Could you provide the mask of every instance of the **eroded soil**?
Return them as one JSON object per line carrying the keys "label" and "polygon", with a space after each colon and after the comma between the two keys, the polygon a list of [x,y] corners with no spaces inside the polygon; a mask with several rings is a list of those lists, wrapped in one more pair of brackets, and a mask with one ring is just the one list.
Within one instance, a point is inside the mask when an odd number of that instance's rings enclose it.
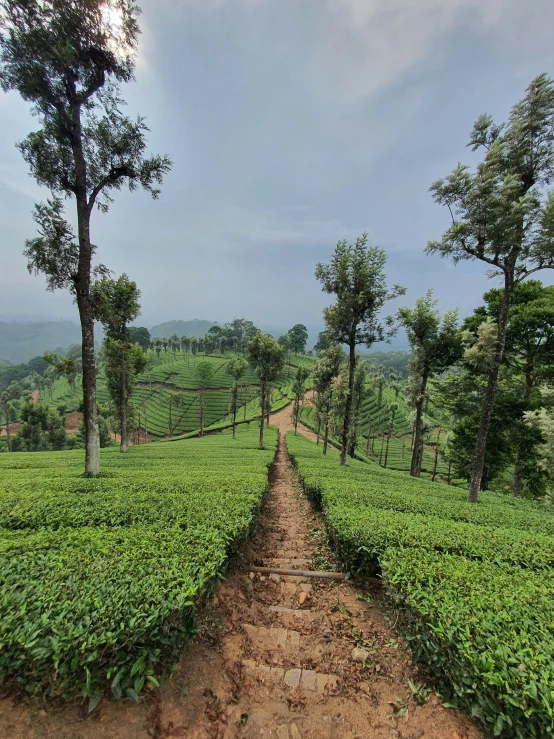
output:
{"label": "eroded soil", "polygon": [[[407,650],[387,621],[387,610],[378,585],[371,590],[359,590],[350,582],[301,578],[297,576],[262,575],[249,571],[252,565],[299,569],[338,570],[324,543],[321,522],[301,494],[298,483],[286,456],[283,432],[291,428],[289,407],[272,416],[280,431],[279,449],[265,506],[255,536],[244,555],[234,563],[203,618],[202,631],[184,655],[170,680],[158,691],[153,691],[137,705],[102,702],[89,717],[74,706],[42,708],[8,699],[0,700],[0,738],[11,739],[55,737],[61,739],[165,739],[173,736],[194,739],[379,739],[478,739],[482,734],[468,718],[446,708],[424,687],[424,679],[412,664]],[[408,681],[421,688],[416,700]]]}

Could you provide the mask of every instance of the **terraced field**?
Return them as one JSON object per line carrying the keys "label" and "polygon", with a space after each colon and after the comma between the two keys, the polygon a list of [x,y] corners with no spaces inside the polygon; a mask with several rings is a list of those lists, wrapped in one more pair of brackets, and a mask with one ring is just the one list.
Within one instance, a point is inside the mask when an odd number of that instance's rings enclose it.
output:
{"label": "terraced field", "polygon": [[[230,389],[233,381],[226,371],[226,366],[233,354],[185,356],[181,353],[161,352],[159,358],[155,351],[149,351],[149,366],[137,379],[133,398],[136,421],[144,432],[153,437],[179,437],[196,433],[200,425],[200,408],[198,386],[195,370],[197,363],[208,358],[215,370],[205,394],[205,426],[209,429],[219,429],[229,426]],[[251,420],[259,416],[258,389],[258,380],[254,369],[249,366],[239,391],[240,408],[237,414],[237,421],[242,422]],[[290,365],[282,372],[272,396],[272,410],[277,410],[287,404],[292,398],[291,385],[295,367],[301,364],[308,366],[314,364],[315,358],[301,356],[291,358]],[[64,404],[68,411],[76,410],[82,395],[80,381],[72,390],[66,378],[60,378],[53,384],[52,393],[45,392],[44,401],[57,405]],[[98,402],[104,406],[110,404],[104,377],[101,372],[98,377],[97,390]]]}

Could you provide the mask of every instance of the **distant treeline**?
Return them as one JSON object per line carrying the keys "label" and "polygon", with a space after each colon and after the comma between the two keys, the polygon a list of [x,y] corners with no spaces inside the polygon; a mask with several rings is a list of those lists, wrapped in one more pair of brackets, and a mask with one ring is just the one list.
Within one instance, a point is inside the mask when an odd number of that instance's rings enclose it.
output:
{"label": "distant treeline", "polygon": [[364,359],[370,364],[382,365],[386,373],[392,368],[405,380],[408,376],[408,368],[407,368],[410,352],[406,351],[400,351],[380,352],[371,352],[363,355]]}

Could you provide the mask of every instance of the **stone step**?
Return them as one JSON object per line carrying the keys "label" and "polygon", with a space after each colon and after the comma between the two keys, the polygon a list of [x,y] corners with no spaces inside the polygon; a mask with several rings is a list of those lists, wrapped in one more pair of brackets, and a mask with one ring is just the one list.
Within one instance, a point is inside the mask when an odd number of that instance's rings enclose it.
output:
{"label": "stone step", "polygon": [[250,624],[243,624],[243,628],[256,650],[278,651],[280,655],[286,658],[292,658],[296,657],[300,648],[301,636],[299,632],[293,630],[277,627],[271,627],[271,628],[255,626]]}
{"label": "stone step", "polygon": [[300,688],[309,693],[316,693],[323,696],[326,692],[337,690],[338,677],[332,674],[318,673],[313,670],[307,670],[299,668],[293,668],[288,670],[259,663],[252,659],[246,659],[241,662],[243,670],[247,678],[273,686],[281,685],[292,690]]}

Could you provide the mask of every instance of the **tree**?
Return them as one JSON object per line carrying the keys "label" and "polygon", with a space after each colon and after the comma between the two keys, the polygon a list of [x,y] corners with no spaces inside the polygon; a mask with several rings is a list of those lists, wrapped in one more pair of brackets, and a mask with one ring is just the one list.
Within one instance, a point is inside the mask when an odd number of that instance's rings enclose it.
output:
{"label": "tree", "polygon": [[354,379],[353,394],[351,406],[351,418],[350,422],[348,446],[350,455],[353,459],[358,441],[360,430],[362,408],[365,397],[366,390],[367,372],[366,364],[360,356],[356,356],[356,365]]}
{"label": "tree", "polygon": [[324,351],[330,348],[333,344],[333,342],[326,330],[318,333],[318,338],[316,343],[313,349],[318,356]]}
{"label": "tree", "polygon": [[248,354],[250,362],[255,366],[260,385],[260,427],[259,446],[263,449],[264,416],[269,410],[271,402],[271,384],[276,381],[283,366],[284,362],[283,349],[270,334],[263,334],[258,330],[255,335],[248,343]]}
{"label": "tree", "polygon": [[456,263],[462,260],[479,260],[491,266],[490,275],[502,277],[504,291],[498,317],[498,332],[495,352],[482,399],[479,427],[475,442],[468,501],[477,502],[483,472],[487,439],[499,373],[505,347],[509,308],[512,302],[515,286],[537,271],[554,267],[554,192],[544,193],[544,186],[550,183],[554,175],[554,82],[545,74],[534,79],[527,89],[525,97],[513,106],[507,124],[497,125],[488,114],[481,115],[475,123],[469,142],[473,150],[484,148],[486,153],[474,172],[460,163],[446,179],[437,180],[430,188],[435,202],[448,207],[453,222],[440,240],[428,244],[426,251],[451,259]]}
{"label": "tree", "polygon": [[204,436],[205,406],[205,391],[209,384],[214,374],[214,368],[212,363],[208,360],[204,359],[198,363],[195,369],[195,376],[199,391],[200,421],[200,436]]}
{"label": "tree", "polygon": [[[37,182],[50,190],[51,198],[35,206],[34,218],[38,225],[39,236],[25,243],[29,271],[46,274],[47,290],[69,289],[76,299],[81,324],[85,437],[85,474],[94,476],[100,474],[99,435],[96,411],[96,375],[94,351],[94,319],[90,297],[94,273],[106,274],[106,267],[92,265],[96,247],[91,243],[90,222],[94,206],[106,213],[112,200],[110,193],[127,185],[131,191],[142,185],[156,199],[163,176],[170,168],[169,158],[159,156],[145,157],[147,126],[140,116],[135,122],[122,114],[119,83],[132,81],[139,30],[137,5],[127,0],[0,0],[0,81],[5,91],[17,90],[25,101],[31,103],[42,127],[17,145]],[[77,238],[64,216],[63,200],[74,197],[76,204]]]}
{"label": "tree", "polygon": [[230,342],[230,348],[234,348],[238,352],[245,353],[247,347],[248,341],[252,339],[256,334],[257,330],[252,321],[242,318],[235,318],[230,322],[225,324],[223,332]]}
{"label": "tree", "polygon": [[128,324],[140,314],[140,292],[135,283],[124,274],[115,281],[104,277],[95,284],[91,293],[94,317],[102,323],[106,331],[106,338],[104,342],[106,379],[109,392],[114,406],[117,410],[120,433],[120,452],[125,453],[128,447],[128,417],[130,410],[130,401],[134,384],[134,379],[146,366],[147,358],[139,344],[130,342]]}
{"label": "tree", "polygon": [[238,408],[238,397],[239,383],[246,373],[248,365],[244,358],[232,358],[227,364],[226,371],[234,380],[234,381],[231,391],[231,397],[230,412],[233,418],[233,439],[236,435],[236,416]]}
{"label": "tree", "polygon": [[143,327],[128,327],[128,337],[130,342],[138,344],[143,350],[147,351],[151,347],[150,333],[147,328]]}
{"label": "tree", "polygon": [[[503,363],[521,378],[523,387],[523,402],[526,411],[534,410],[540,401],[536,390],[542,382],[551,381],[554,370],[554,286],[544,287],[539,280],[529,280],[515,285],[511,305],[509,312]],[[520,495],[522,484],[522,475],[535,477],[534,458],[528,447],[530,436],[519,422],[514,438],[517,447],[514,468],[512,492],[515,497]],[[476,332],[484,321],[497,321],[502,303],[503,289],[493,289],[484,294],[484,305],[476,309],[473,315],[465,320],[463,327],[470,331]]]}
{"label": "tree", "polygon": [[416,413],[415,420],[414,443],[410,471],[410,476],[419,477],[421,472],[423,446],[422,441],[422,423],[424,402],[427,396],[427,386],[429,379],[445,370],[461,356],[461,347],[457,324],[457,310],[447,311],[442,319],[436,307],[438,301],[433,299],[433,291],[429,290],[425,295],[417,300],[414,309],[402,308],[398,309],[398,320],[405,329],[413,353],[409,364],[412,376],[410,383],[414,400],[414,405]]}
{"label": "tree", "polygon": [[344,353],[338,344],[332,344],[326,349],[320,350],[320,358],[312,371],[313,383],[316,394],[315,402],[318,416],[324,427],[324,433],[323,454],[326,454],[328,441],[332,396],[332,390],[333,382],[338,376],[342,362],[344,358]]}
{"label": "tree", "polygon": [[65,428],[63,419],[55,409],[29,400],[21,410],[21,416],[22,422],[20,430],[14,442],[14,451],[55,451],[64,449],[66,442]]}
{"label": "tree", "polygon": [[300,402],[305,393],[305,384],[311,372],[305,367],[299,366],[296,371],[292,388],[294,396],[293,407],[293,418],[295,430],[295,434],[296,436],[300,407]]}
{"label": "tree", "polygon": [[305,351],[308,338],[308,332],[306,326],[302,324],[296,324],[286,333],[289,341],[290,351],[294,354],[303,354]]}
{"label": "tree", "polygon": [[66,377],[69,383],[71,390],[74,390],[76,377],[82,369],[80,361],[71,357],[59,357],[56,353],[45,352],[44,356],[44,360],[53,367],[58,375]]}
{"label": "tree", "polygon": [[376,341],[380,341],[394,333],[391,322],[387,322],[388,332],[379,319],[379,312],[386,302],[404,293],[404,289],[398,286],[387,289],[384,268],[386,260],[385,252],[378,247],[367,247],[368,234],[364,232],[353,244],[348,244],[346,240],[339,241],[329,264],[318,263],[315,273],[316,278],[321,282],[323,291],[336,296],[336,303],[323,311],[328,334],[336,343],[348,345],[349,351],[348,380],[347,399],[343,423],[340,461],[341,465],[346,464],[346,459],[353,394],[356,346],[362,343],[369,347]]}

